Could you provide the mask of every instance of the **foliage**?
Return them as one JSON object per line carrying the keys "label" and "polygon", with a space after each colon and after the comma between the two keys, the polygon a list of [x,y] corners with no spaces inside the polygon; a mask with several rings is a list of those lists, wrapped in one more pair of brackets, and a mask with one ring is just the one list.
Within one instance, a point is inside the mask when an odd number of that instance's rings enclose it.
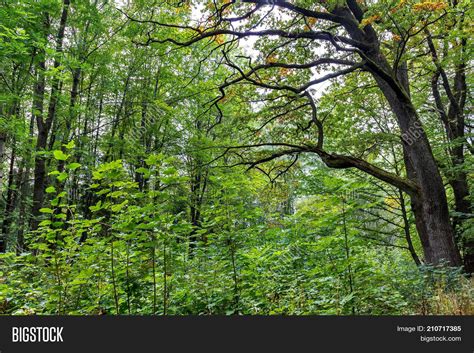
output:
{"label": "foliage", "polygon": [[[474,243],[474,220],[472,211],[473,137],[469,99],[472,95],[472,50],[468,20],[473,8],[467,1],[449,2],[437,1],[276,1],[273,7],[262,1],[95,1],[25,0],[20,2],[0,1],[0,277],[0,314],[27,315],[37,314],[252,315],[326,315],[473,314],[473,284],[465,259],[464,268],[426,261],[430,251],[422,235],[423,224],[442,224],[417,218],[416,202],[425,202],[424,210],[446,204],[448,223],[458,252],[467,260]],[[421,161],[432,160],[442,191],[424,190],[422,177],[410,175],[411,151],[421,142],[407,143],[422,136],[429,152]],[[382,66],[405,100],[401,105],[390,103],[378,70]],[[409,106],[415,124],[402,124],[396,112]],[[350,12],[351,23],[336,24]],[[349,37],[352,30],[360,40]]]}

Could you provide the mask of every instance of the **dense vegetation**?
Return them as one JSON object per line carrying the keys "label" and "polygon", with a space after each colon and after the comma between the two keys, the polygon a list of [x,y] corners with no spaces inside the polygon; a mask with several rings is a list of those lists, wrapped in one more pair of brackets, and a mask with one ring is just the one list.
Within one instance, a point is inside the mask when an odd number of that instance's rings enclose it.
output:
{"label": "dense vegetation", "polygon": [[474,218],[472,207],[473,146],[472,95],[471,1],[365,0],[279,1],[215,1],[0,0],[0,314],[371,314],[473,314]]}

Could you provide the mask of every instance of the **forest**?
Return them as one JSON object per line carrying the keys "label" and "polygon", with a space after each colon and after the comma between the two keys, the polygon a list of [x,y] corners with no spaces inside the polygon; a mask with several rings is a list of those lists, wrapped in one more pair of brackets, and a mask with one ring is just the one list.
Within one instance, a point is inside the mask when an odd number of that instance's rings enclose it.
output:
{"label": "forest", "polygon": [[33,0],[0,0],[0,315],[474,315],[474,223],[473,196],[474,157],[472,3],[466,0]]}

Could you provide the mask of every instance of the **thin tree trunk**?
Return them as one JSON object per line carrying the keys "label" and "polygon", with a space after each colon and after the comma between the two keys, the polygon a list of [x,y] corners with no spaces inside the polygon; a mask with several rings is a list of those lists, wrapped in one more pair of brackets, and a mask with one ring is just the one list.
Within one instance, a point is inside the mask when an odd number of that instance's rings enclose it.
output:
{"label": "thin tree trunk", "polygon": [[[0,132],[0,164],[3,163],[5,152],[5,145],[7,136],[5,132]],[[3,179],[3,173],[0,169],[0,186],[2,185]],[[1,115],[1,110],[0,113]]]}
{"label": "thin tree trunk", "polygon": [[410,224],[408,219],[408,215],[406,207],[405,200],[402,190],[399,189],[399,198],[401,207],[403,223],[404,225],[403,227],[408,249],[416,265],[419,266],[421,265],[421,262],[419,258],[413,245],[413,244],[410,231]]}
{"label": "thin tree trunk", "polygon": [[[40,153],[44,152],[47,145],[48,137],[52,124],[56,114],[56,110],[59,97],[59,93],[60,81],[59,77],[54,77],[51,87],[50,101],[48,108],[48,115],[45,121],[43,118],[43,105],[45,89],[45,78],[44,74],[46,61],[42,60],[39,66],[39,77],[35,93],[36,104],[34,106],[38,131],[38,136],[36,146],[36,152]],[[31,230],[37,229],[39,222],[38,218],[40,214],[39,211],[43,205],[44,199],[44,192],[46,185],[46,160],[44,155],[37,154],[35,160],[34,176],[33,199]],[[70,2],[70,0],[64,0],[58,33],[56,39],[56,54],[61,55],[63,48],[63,43]],[[60,59],[58,56],[53,63],[56,70],[60,65]]]}
{"label": "thin tree trunk", "polygon": [[9,227],[11,223],[15,206],[15,200],[14,195],[15,191],[13,186],[15,174],[14,169],[16,158],[16,153],[15,142],[14,142],[11,154],[7,186],[7,192],[6,203],[2,225],[1,229],[0,248],[0,253],[6,251],[8,234],[9,232]]}
{"label": "thin tree trunk", "polygon": [[[342,200],[342,211],[343,221],[344,243],[345,253],[347,264],[347,269],[349,284],[349,293],[353,295],[354,289],[354,283],[352,271],[352,266],[350,262],[350,250],[349,246],[347,230],[346,221],[345,199],[343,197]],[[356,311],[354,301],[354,299],[351,299],[352,306],[351,307],[352,315],[355,315]]]}

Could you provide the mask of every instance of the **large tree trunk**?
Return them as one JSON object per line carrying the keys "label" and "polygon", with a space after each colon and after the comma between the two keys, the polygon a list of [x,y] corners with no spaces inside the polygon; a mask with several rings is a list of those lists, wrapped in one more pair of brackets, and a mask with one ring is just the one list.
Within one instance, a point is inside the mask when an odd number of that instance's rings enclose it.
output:
{"label": "large tree trunk", "polygon": [[[454,80],[453,89],[451,89],[446,74],[443,69],[438,63],[437,55],[433,44],[431,40],[431,35],[428,35],[429,42],[435,64],[438,64],[438,68],[433,76],[431,84],[433,94],[440,119],[444,126],[447,138],[451,145],[448,150],[452,170],[448,170],[446,174],[450,185],[453,189],[455,209],[456,213],[453,217],[453,225],[460,240],[463,252],[463,261],[466,272],[470,273],[474,272],[474,242],[462,234],[462,222],[470,216],[472,207],[469,198],[470,194],[467,178],[467,173],[462,169],[465,161],[464,154],[464,147],[466,143],[465,130],[464,108],[466,100],[466,94],[465,65],[462,64],[456,67],[456,73]],[[443,77],[442,85],[449,98],[450,104],[448,109],[446,110],[442,102],[440,91],[438,88],[440,75]]]}
{"label": "large tree trunk", "polygon": [[419,186],[419,193],[411,196],[417,227],[421,237],[425,255],[425,262],[432,264],[441,264],[445,262],[452,266],[461,266],[460,256],[454,240],[454,233],[449,214],[449,210],[443,182],[426,135],[419,120],[416,112],[407,95],[403,96],[395,92],[381,77],[375,76],[376,80],[396,117],[402,134],[402,141],[407,161],[411,167],[413,178]]}
{"label": "large tree trunk", "polygon": [[[470,237],[463,233],[463,221],[469,217],[472,211],[472,207],[469,198],[469,186],[467,180],[467,175],[464,171],[460,170],[464,164],[464,144],[452,147],[451,156],[453,167],[457,169],[451,177],[449,181],[451,188],[452,186],[454,197],[454,202],[456,214],[453,218],[453,225],[459,239],[463,254],[463,265],[467,273],[474,273],[474,240],[469,238]],[[464,140],[464,125],[463,127],[463,131],[460,137]]]}
{"label": "large tree trunk", "polygon": [[412,195],[412,203],[418,231],[421,238],[425,238],[423,245],[426,262],[432,264],[446,263],[452,266],[461,266],[461,260],[454,239],[454,232],[449,215],[449,209],[446,194],[441,176],[428,140],[416,112],[407,95],[404,97],[396,93],[384,82],[377,77],[379,85],[398,121],[402,134],[402,141],[407,160],[412,169],[412,176],[420,188],[418,195]]}
{"label": "large tree trunk", "polygon": [[[447,199],[441,175],[432,152],[431,147],[410,97],[408,78],[405,66],[400,65],[401,74],[398,69],[394,70],[380,50],[380,45],[377,35],[370,25],[361,30],[355,17],[348,8],[338,8],[333,12],[348,19],[344,26],[354,40],[368,44],[367,48],[361,54],[367,62],[366,68],[371,73],[386,99],[397,120],[402,136],[402,142],[405,158],[407,173],[418,186],[418,191],[411,194],[412,206],[417,227],[424,251],[425,262],[429,264],[446,264],[452,266],[461,266],[461,260],[459,252],[455,243],[454,232],[450,219]],[[353,7],[357,10],[357,5],[352,2]]]}
{"label": "large tree trunk", "polygon": [[[466,69],[468,57],[466,53],[467,37],[453,44],[459,49],[458,63],[454,67],[455,73],[452,85],[445,70],[442,65],[430,31],[426,29],[427,42],[433,62],[436,68],[431,81],[431,87],[438,114],[445,130],[446,136],[451,145],[448,150],[451,166],[447,166],[446,175],[450,185],[453,189],[455,209],[456,213],[453,217],[453,224],[462,248],[465,269],[469,273],[474,272],[474,242],[465,235],[462,228],[463,221],[469,217],[472,209],[469,199],[469,187],[467,179],[467,174],[463,169],[465,160],[464,155],[464,147],[467,143],[465,135],[466,124],[464,114],[464,110],[467,98]],[[441,89],[445,92],[449,104],[446,110],[441,96]],[[460,22],[464,21],[465,16],[461,15]]]}

